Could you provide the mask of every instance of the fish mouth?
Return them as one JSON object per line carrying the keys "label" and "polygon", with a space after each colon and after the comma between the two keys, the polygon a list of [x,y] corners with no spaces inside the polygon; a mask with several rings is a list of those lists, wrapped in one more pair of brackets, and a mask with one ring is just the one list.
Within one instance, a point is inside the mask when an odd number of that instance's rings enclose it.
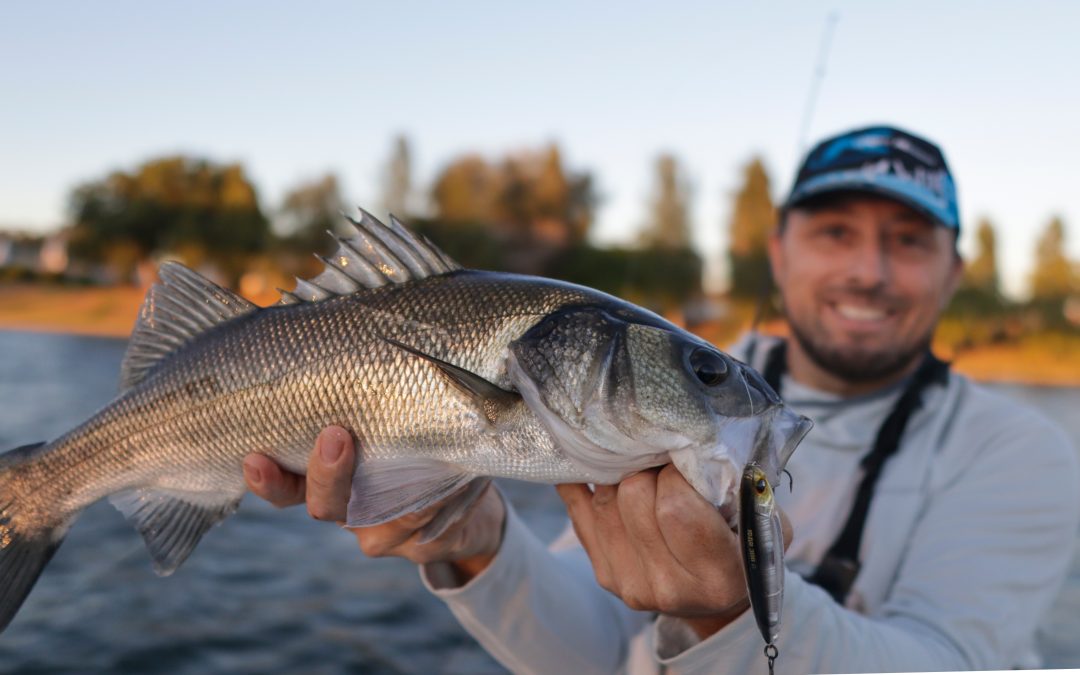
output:
{"label": "fish mouth", "polygon": [[734,469],[740,475],[751,465],[759,466],[773,487],[777,485],[789,458],[813,426],[813,421],[784,405],[779,405],[764,414],[751,418],[738,418],[729,423],[721,430],[718,440],[718,447],[728,456],[736,457],[734,466],[722,473],[723,478],[704,481],[699,491],[707,495],[719,509],[723,517],[734,529],[738,519],[739,509],[738,498],[739,482],[729,470]]}

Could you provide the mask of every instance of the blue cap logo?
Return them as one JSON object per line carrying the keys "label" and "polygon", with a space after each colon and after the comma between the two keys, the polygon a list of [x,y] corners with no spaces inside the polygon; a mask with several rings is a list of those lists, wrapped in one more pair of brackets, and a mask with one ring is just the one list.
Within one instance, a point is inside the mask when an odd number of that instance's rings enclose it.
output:
{"label": "blue cap logo", "polygon": [[894,127],[880,126],[847,132],[819,143],[807,156],[798,173],[786,206],[790,208],[809,198],[829,192],[846,191],[863,191],[896,199],[923,213],[942,226],[959,229],[959,216],[955,185],[941,150],[931,142]]}

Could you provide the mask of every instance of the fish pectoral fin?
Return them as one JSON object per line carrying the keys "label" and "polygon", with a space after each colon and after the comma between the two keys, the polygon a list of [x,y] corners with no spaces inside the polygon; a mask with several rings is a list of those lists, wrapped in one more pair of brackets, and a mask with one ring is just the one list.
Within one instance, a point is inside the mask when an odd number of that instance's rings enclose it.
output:
{"label": "fish pectoral fin", "polygon": [[434,365],[448,382],[472,399],[490,423],[495,424],[501,414],[521,403],[523,399],[519,393],[504,389],[480,376],[460,367],[437,358],[391,338],[382,336],[383,340]]}
{"label": "fish pectoral fin", "polygon": [[347,509],[346,527],[364,527],[380,524],[423,509],[452,495],[463,487],[476,476],[452,464],[432,459],[411,457],[392,459],[371,459],[358,462],[352,483],[351,494]]}
{"label": "fish pectoral fin", "polygon": [[161,576],[169,576],[182,564],[194,549],[206,531],[235,511],[242,496],[226,495],[224,501],[221,493],[206,493],[150,488],[137,488],[112,495],[109,500],[135,527],[142,536],[153,560],[155,572]]}
{"label": "fish pectoral fin", "polygon": [[465,490],[450,498],[430,522],[421,529],[418,543],[425,544],[439,537],[450,527],[462,519],[465,515],[477,501],[491,483],[491,479],[487,477],[474,478]]}

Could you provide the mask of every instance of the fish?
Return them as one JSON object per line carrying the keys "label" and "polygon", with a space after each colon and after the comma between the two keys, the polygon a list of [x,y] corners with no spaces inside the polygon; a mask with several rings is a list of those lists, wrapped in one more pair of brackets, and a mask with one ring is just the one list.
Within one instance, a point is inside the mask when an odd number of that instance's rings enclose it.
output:
{"label": "fish", "polygon": [[362,210],[316,277],[301,280],[273,306],[260,307],[176,262],[164,262],[141,307],[121,366],[119,395],[90,418],[56,439],[0,454],[0,631],[8,625],[82,509],[107,497],[142,535],[156,573],[168,576],[184,562],[207,531],[235,511],[245,491],[241,462],[248,453],[263,452],[288,470],[303,474],[317,434],[335,424],[350,430],[360,447],[347,513],[347,527],[372,526],[443,501],[440,513],[420,534],[432,540],[463,515],[494,476],[537,482],[613,484],[636,472],[670,463],[736,527],[740,473],[753,450],[781,468],[809,428],[809,420],[786,407],[755,370],[652,312],[596,290],[546,278],[466,269],[392,217],[387,225]]}

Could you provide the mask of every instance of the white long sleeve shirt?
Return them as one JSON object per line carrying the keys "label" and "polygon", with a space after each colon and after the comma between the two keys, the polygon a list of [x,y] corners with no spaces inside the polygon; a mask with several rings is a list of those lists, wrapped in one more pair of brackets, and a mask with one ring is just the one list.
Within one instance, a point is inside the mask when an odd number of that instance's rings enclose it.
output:
{"label": "white long sleeve shirt", "polygon": [[[1030,408],[951,373],[947,386],[931,385],[903,435],[898,453],[887,462],[873,495],[861,545],[861,569],[844,608],[802,577],[813,571],[845,522],[860,476],[858,465],[902,390],[900,385],[862,397],[844,399],[803,387],[787,376],[782,383],[784,399],[816,424],[788,463],[795,489],[778,488],[778,500],[792,522],[795,536],[789,550],[777,673],[850,672],[992,669],[1031,664],[1036,627],[1063,584],[1080,527],[1080,461],[1065,432]],[[421,570],[425,584],[446,603],[465,628],[504,666],[516,673],[720,673],[767,673],[761,638],[750,611],[702,642],[678,619],[634,612],[597,585],[589,560],[578,544],[565,535],[549,549],[509,510],[502,547],[488,569],[463,586],[456,588],[446,566],[430,565]]]}

